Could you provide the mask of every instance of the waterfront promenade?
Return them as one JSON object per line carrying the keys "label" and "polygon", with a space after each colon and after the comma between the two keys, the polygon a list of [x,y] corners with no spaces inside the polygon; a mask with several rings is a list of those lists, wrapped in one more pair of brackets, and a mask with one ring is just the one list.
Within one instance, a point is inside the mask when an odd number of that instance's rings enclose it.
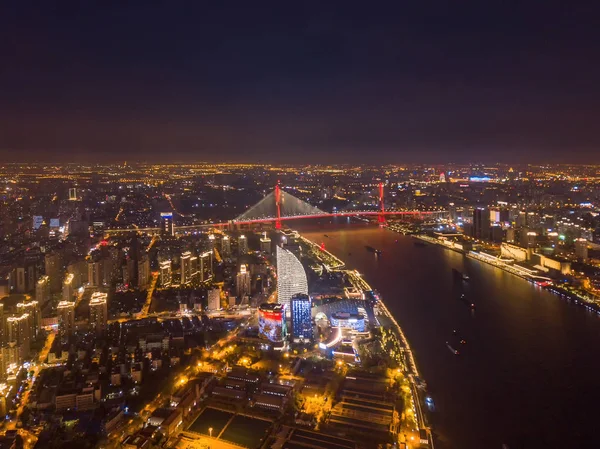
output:
{"label": "waterfront promenade", "polygon": [[[414,356],[407,339],[401,327],[387,307],[383,299],[379,296],[378,306],[380,313],[386,322],[391,324],[390,328],[396,336],[400,344],[405,360],[398,360],[399,364],[406,367],[405,374],[410,382],[411,398],[411,408],[413,411],[418,425],[418,429],[413,429],[417,435],[420,430],[425,430],[428,436],[429,443],[429,447],[433,449],[434,447],[433,435],[422,408],[421,403],[424,394],[423,381],[420,376]],[[348,269],[346,263],[332,253],[321,248],[317,243],[302,236],[299,236],[303,242],[311,247],[316,257],[332,271],[336,271],[345,273],[355,289],[365,292],[374,290],[372,287],[357,270]]]}

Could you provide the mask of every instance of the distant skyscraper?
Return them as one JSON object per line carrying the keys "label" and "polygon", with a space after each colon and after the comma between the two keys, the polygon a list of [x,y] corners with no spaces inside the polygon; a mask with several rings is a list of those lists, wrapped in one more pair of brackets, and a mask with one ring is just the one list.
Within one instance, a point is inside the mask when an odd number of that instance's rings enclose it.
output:
{"label": "distant skyscraper", "polygon": [[160,214],[161,218],[161,232],[165,235],[174,236],[174,230],[173,213],[171,212],[163,212]]}
{"label": "distant skyscraper", "polygon": [[77,189],[74,187],[70,188],[69,189],[69,200],[71,201],[75,201],[78,199],[77,194]]}
{"label": "distant skyscraper", "polygon": [[213,234],[209,234],[208,239],[208,245],[210,250],[213,250],[215,246],[215,235]]}
{"label": "distant skyscraper", "polygon": [[309,296],[304,294],[295,294],[291,300],[291,310],[292,334],[294,341],[312,341],[313,337],[313,330],[311,312],[311,300]]}
{"label": "distant skyscraper", "polygon": [[66,301],[60,301],[57,307],[58,319],[58,323],[59,333],[63,336],[68,336],[73,332],[75,319],[74,318],[75,303]]}
{"label": "distant skyscraper", "polygon": [[106,329],[108,317],[107,304],[107,293],[98,292],[93,293],[89,305],[90,315],[89,324],[98,334]]}
{"label": "distant skyscraper", "polygon": [[238,252],[240,256],[248,253],[248,244],[247,239],[245,235],[240,235],[239,239],[238,240]]}
{"label": "distant skyscraper", "polygon": [[169,287],[172,282],[172,275],[171,260],[165,260],[160,263],[160,281],[162,287]]}
{"label": "distant skyscraper", "polygon": [[250,273],[247,269],[247,265],[241,265],[238,273],[236,277],[236,294],[238,297],[242,297],[246,295],[250,295],[251,289],[251,282]]}
{"label": "distant skyscraper", "polygon": [[231,256],[231,249],[230,238],[226,235],[224,235],[221,241],[221,255],[223,258],[227,258]]}
{"label": "distant skyscraper", "polygon": [[293,253],[278,246],[276,247],[277,267],[277,288],[278,302],[285,305],[289,315],[291,297],[297,294],[303,294],[308,295],[308,285],[305,271],[301,263]]}
{"label": "distant skyscraper", "polygon": [[473,238],[480,240],[485,240],[489,239],[490,233],[490,213],[488,209],[479,207],[474,209],[473,216]]}

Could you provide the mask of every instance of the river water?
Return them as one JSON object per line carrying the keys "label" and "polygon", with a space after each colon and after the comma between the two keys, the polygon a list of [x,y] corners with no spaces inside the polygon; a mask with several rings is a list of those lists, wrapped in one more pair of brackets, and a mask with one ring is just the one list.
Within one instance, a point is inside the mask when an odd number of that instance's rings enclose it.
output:
{"label": "river water", "polygon": [[[506,443],[510,449],[529,448],[600,448],[600,434],[597,429],[600,419],[600,317],[571,305],[519,278],[489,265],[469,259],[460,254],[435,245],[415,246],[415,239],[370,225],[350,224],[339,218],[339,223],[304,224],[296,228],[306,237],[318,243],[324,242],[328,250],[345,261],[348,267],[357,269],[375,289],[381,293],[388,308],[402,327],[413,349],[419,369],[435,402],[436,410],[431,416],[438,449],[499,449]],[[470,275],[468,284],[453,280],[452,267]],[[474,312],[459,298],[462,293],[477,306]],[[367,251],[365,244],[383,250],[381,257]],[[445,342],[460,350],[460,355],[454,356]],[[467,344],[462,345],[452,331],[456,329]]]}

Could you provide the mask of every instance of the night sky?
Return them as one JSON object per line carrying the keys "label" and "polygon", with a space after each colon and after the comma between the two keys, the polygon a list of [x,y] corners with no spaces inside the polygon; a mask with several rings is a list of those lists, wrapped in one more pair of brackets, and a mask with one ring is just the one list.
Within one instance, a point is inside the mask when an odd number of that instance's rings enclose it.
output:
{"label": "night sky", "polygon": [[147,161],[346,162],[378,163],[391,162],[600,162],[600,7],[597,2],[519,1],[398,1],[390,2],[253,2],[80,2],[2,2],[0,10],[0,155],[4,160],[81,161],[143,160]]}

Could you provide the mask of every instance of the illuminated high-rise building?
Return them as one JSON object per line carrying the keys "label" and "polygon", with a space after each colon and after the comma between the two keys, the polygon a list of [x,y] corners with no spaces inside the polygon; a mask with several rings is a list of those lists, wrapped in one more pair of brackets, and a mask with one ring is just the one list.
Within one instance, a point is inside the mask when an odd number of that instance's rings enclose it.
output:
{"label": "illuminated high-rise building", "polygon": [[208,245],[210,250],[213,250],[215,246],[215,235],[213,234],[209,234],[208,239]]}
{"label": "illuminated high-rise building", "polygon": [[251,280],[250,273],[247,269],[247,265],[241,265],[238,273],[236,277],[236,293],[237,297],[243,297],[250,294],[251,290]]}
{"label": "illuminated high-rise building", "polygon": [[74,274],[68,273],[65,277],[62,288],[62,297],[63,301],[72,301],[75,294],[74,283]]}
{"label": "illuminated high-rise building", "polygon": [[35,295],[36,299],[42,307],[46,302],[50,300],[50,293],[49,276],[46,275],[41,277],[36,284],[36,291]]}
{"label": "illuminated high-rise building", "polygon": [[191,279],[193,282],[197,282],[199,278],[199,261],[197,256],[193,255],[190,258],[190,271]]}
{"label": "illuminated high-rise building", "polygon": [[241,235],[238,239],[238,253],[240,256],[244,255],[248,253],[248,244],[247,239],[245,235]]}
{"label": "illuminated high-rise building", "polygon": [[229,236],[225,235],[224,235],[221,241],[221,255],[223,258],[227,258],[231,256],[231,244]]}
{"label": "illuminated high-rise building", "polygon": [[297,294],[303,294],[308,295],[308,286],[306,274],[304,268],[299,260],[292,252],[278,246],[276,247],[277,267],[277,288],[278,302],[285,305],[289,315],[291,297]]}
{"label": "illuminated high-rise building", "polygon": [[175,235],[174,230],[173,213],[171,212],[163,212],[160,214],[161,220],[161,232],[165,235],[173,236]]}
{"label": "illuminated high-rise building", "polygon": [[70,189],[69,187],[69,200],[72,201],[76,201],[78,198],[77,194],[77,190],[75,187],[71,187]]}
{"label": "illuminated high-rise building", "polygon": [[183,285],[187,284],[191,282],[191,251],[187,251],[181,254],[180,261],[180,284]]}
{"label": "illuminated high-rise building", "polygon": [[200,281],[205,282],[213,278],[213,273],[212,261],[213,257],[213,251],[206,251],[200,255],[199,259],[199,263]]}
{"label": "illuminated high-rise building", "polygon": [[57,307],[58,321],[58,325],[59,333],[63,336],[68,336],[74,331],[74,327],[75,319],[74,320],[75,303],[66,301],[60,301]]}
{"label": "illuminated high-rise building", "polygon": [[138,289],[143,290],[147,289],[149,285],[151,276],[150,269],[150,265],[149,258],[147,254],[143,254],[140,258],[138,262]]}
{"label": "illuminated high-rise building", "polygon": [[102,260],[88,260],[88,285],[91,287],[99,287],[103,285],[103,271]]}
{"label": "illuminated high-rise building", "polygon": [[30,318],[28,314],[22,314],[24,315],[8,317],[6,321],[6,340],[9,345],[12,344],[18,348],[19,360],[19,364],[29,356],[31,337],[31,331]]}
{"label": "illuminated high-rise building", "polygon": [[35,339],[38,335],[41,328],[41,310],[38,302],[34,300],[16,304],[17,314],[22,316],[26,314],[30,317],[28,319],[30,330],[29,334],[31,339]]}
{"label": "illuminated high-rise building", "polygon": [[291,300],[291,312],[292,334],[294,341],[299,342],[310,342],[313,338],[313,330],[311,312],[311,300],[309,296],[304,294],[295,294]]}
{"label": "illuminated high-rise building", "polygon": [[260,248],[261,252],[268,254],[271,254],[271,239],[264,233],[260,240]]}
{"label": "illuminated high-rise building", "polygon": [[89,304],[90,316],[89,323],[92,328],[98,333],[102,332],[106,329],[108,317],[107,302],[107,294],[100,292],[93,293]]}
{"label": "illuminated high-rise building", "polygon": [[159,266],[160,270],[160,281],[162,287],[169,287],[172,282],[172,269],[171,264],[172,266],[171,260],[165,260],[160,262]]}
{"label": "illuminated high-rise building", "polygon": [[208,291],[208,311],[213,311],[218,310],[221,308],[220,299],[220,291],[218,288],[214,288]]}
{"label": "illuminated high-rise building", "polygon": [[266,338],[272,342],[282,342],[286,335],[285,305],[280,304],[265,303],[260,305],[258,311],[259,331],[260,335]]}
{"label": "illuminated high-rise building", "polygon": [[587,262],[588,258],[588,241],[584,238],[578,238],[574,240],[575,248],[575,253],[577,258],[584,262]]}

